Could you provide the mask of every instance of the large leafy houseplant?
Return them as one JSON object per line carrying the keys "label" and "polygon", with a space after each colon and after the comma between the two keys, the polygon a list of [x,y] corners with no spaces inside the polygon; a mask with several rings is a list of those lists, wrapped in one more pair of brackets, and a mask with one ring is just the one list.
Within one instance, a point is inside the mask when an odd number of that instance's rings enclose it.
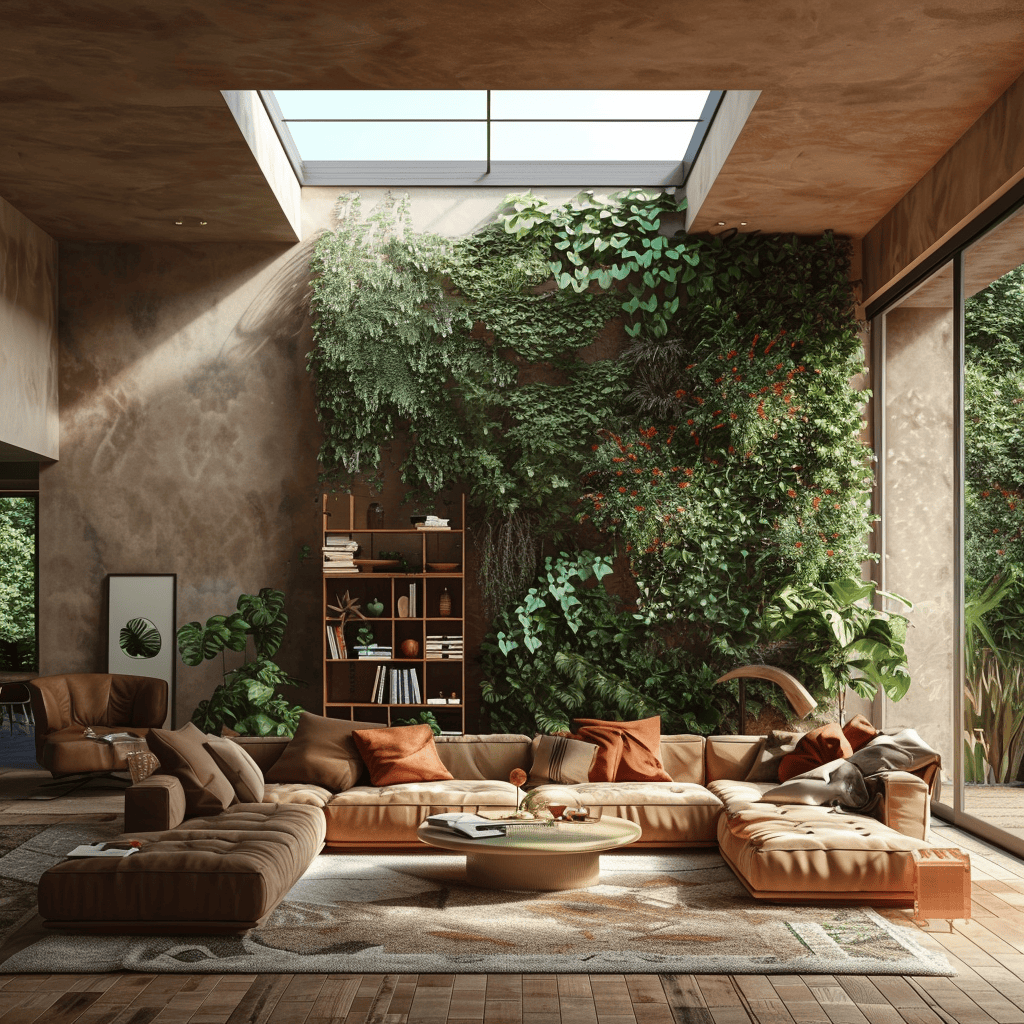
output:
{"label": "large leafy houseplant", "polygon": [[192,721],[206,733],[219,733],[224,726],[243,735],[293,735],[303,708],[289,703],[275,692],[280,685],[303,685],[291,677],[272,660],[281,646],[288,618],[284,610],[284,593],[271,588],[262,588],[257,595],[240,594],[234,614],[211,616],[205,624],[195,621],[184,624],[177,631],[178,650],[183,662],[194,667],[227,651],[245,652],[252,637],[254,657],[232,671],[225,671],[224,680],[209,698],[200,702],[192,716]]}
{"label": "large leafy houseplant", "polygon": [[[775,594],[764,614],[765,633],[768,640],[785,643],[792,649],[794,664],[803,669],[804,681],[838,702],[841,723],[845,716],[845,695],[848,687],[865,699],[872,699],[880,688],[890,700],[899,701],[909,689],[910,680],[904,643],[909,622],[903,614],[879,610],[872,606],[876,584],[852,576],[820,585],[806,584],[786,585]],[[911,610],[911,603],[897,595],[880,591],[877,595]]]}

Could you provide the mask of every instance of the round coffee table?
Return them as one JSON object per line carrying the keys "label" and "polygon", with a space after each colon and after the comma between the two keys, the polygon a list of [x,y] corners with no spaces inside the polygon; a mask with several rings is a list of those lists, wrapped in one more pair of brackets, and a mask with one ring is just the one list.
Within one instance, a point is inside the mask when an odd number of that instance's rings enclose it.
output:
{"label": "round coffee table", "polygon": [[599,821],[591,823],[558,822],[553,825],[518,825],[511,827],[504,837],[473,839],[424,823],[417,830],[418,838],[426,844],[466,855],[467,882],[481,887],[498,889],[552,891],[582,888],[597,884],[600,876],[599,856],[601,852],[635,843],[641,836],[640,826],[622,818],[604,817]]}

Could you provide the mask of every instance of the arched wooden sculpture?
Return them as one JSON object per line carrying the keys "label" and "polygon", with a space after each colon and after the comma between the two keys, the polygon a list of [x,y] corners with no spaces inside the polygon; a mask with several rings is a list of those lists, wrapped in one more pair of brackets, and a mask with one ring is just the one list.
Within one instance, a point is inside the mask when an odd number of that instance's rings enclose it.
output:
{"label": "arched wooden sculpture", "polygon": [[797,716],[803,718],[817,707],[817,703],[796,677],[783,669],[767,665],[746,665],[734,669],[717,679],[716,684],[735,679],[739,679],[739,734],[746,734],[746,679],[753,678],[771,681],[780,687]]}

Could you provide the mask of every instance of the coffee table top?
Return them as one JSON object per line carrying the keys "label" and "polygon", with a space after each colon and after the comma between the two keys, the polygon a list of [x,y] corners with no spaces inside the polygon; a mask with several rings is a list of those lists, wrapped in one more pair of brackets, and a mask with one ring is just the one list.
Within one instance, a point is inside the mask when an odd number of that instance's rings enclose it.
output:
{"label": "coffee table top", "polygon": [[429,845],[462,853],[471,851],[496,855],[545,855],[593,853],[628,845],[638,840],[642,833],[640,826],[628,820],[605,815],[600,821],[591,823],[556,822],[552,825],[540,824],[520,824],[510,828],[505,836],[486,838],[468,838],[441,828],[422,823],[417,830],[418,839]]}

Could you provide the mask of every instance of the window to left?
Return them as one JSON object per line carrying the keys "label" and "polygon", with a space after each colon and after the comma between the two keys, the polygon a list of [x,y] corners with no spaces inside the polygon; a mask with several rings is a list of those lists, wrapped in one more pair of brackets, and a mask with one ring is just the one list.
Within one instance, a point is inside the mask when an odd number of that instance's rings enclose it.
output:
{"label": "window to left", "polygon": [[0,491],[0,671],[36,673],[38,664],[37,621],[37,591],[38,569],[37,521],[38,501],[36,495],[26,495]]}

